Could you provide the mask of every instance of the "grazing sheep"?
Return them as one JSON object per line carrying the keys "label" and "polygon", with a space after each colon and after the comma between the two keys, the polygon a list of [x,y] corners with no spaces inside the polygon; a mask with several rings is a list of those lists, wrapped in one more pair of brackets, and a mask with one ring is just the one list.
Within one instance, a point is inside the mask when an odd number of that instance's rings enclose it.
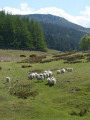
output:
{"label": "grazing sheep", "polygon": [[37,72],[33,73],[35,74],[35,78],[37,78],[38,74]]}
{"label": "grazing sheep", "polygon": [[56,78],[52,77],[51,78],[49,77],[47,79],[47,83],[50,85],[52,85],[56,84]]}
{"label": "grazing sheep", "polygon": [[41,74],[37,76],[37,80],[39,81],[41,81],[39,80],[44,81],[44,77],[43,74]]}
{"label": "grazing sheep", "polygon": [[56,84],[56,78],[52,77],[50,82],[51,84],[52,85]]}
{"label": "grazing sheep", "polygon": [[48,78],[49,76],[49,75],[48,71],[44,71],[43,76],[45,77],[43,78]]}
{"label": "grazing sheep", "polygon": [[61,69],[61,73],[65,73],[65,69],[63,69],[65,68]]}
{"label": "grazing sheep", "polygon": [[47,83],[50,84],[51,82],[51,78],[49,76],[47,79]]}
{"label": "grazing sheep", "polygon": [[57,74],[61,74],[61,70],[57,70]]}
{"label": "grazing sheep", "polygon": [[51,77],[53,73],[51,72],[53,71],[47,70],[49,71],[44,71],[44,75],[47,79],[47,77]]}
{"label": "grazing sheep", "polygon": [[68,72],[72,72],[73,70],[73,68],[66,68],[66,69]]}
{"label": "grazing sheep", "polygon": [[32,80],[34,77],[35,79],[35,73],[30,73],[29,71],[28,76],[28,78]]}
{"label": "grazing sheep", "polygon": [[49,76],[50,77],[51,77],[53,73],[51,72],[53,71],[48,70]]}
{"label": "grazing sheep", "polygon": [[6,77],[6,82],[10,82],[10,77]]}

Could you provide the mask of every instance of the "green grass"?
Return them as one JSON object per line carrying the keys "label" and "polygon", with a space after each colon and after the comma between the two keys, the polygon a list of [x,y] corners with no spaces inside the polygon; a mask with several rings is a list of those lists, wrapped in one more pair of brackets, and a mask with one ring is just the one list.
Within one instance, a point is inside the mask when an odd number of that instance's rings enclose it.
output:
{"label": "green grass", "polygon": [[[53,58],[53,55],[58,54],[62,54],[61,52],[50,50],[48,50],[48,52],[31,51],[5,50],[0,50],[0,56],[2,56],[2,58],[3,62],[0,62],[0,67],[3,67],[0,71],[0,120],[89,120],[90,118],[90,62],[86,62],[86,58],[81,60],[85,62],[83,63],[69,64],[65,64],[64,65],[63,60],[54,61],[47,63],[33,63],[35,64],[27,63],[17,63],[17,62],[22,60],[28,58],[30,54],[45,55],[48,57],[44,59],[49,59]],[[9,87],[13,85],[13,83],[17,80],[20,82],[32,82],[35,84],[35,88],[38,89],[39,94],[34,98],[31,96],[26,99],[19,98],[16,96],[10,95],[10,91]],[[49,70],[49,69],[53,71],[53,76],[56,77],[57,82],[55,86],[49,87],[51,86],[46,85],[47,81],[41,82],[38,83],[36,79],[30,80],[29,80],[27,76],[29,70],[30,71],[41,70],[42,72],[45,70]],[[73,72],[66,72],[63,74],[57,75],[56,70],[59,69],[63,68],[67,68],[68,67],[73,67]],[[11,83],[5,83],[5,79],[8,75],[11,79]],[[84,110],[87,109],[87,112],[81,116],[78,114],[82,111],[80,110]],[[22,65],[30,65],[33,67],[27,68],[22,68]],[[26,55],[26,58],[21,58],[20,56],[21,54]],[[5,59],[6,61],[6,57],[11,61],[9,62],[4,62]],[[72,112],[77,114],[71,115]],[[85,53],[78,53],[81,54],[87,54]],[[76,91],[74,93],[73,89],[74,90]]]}

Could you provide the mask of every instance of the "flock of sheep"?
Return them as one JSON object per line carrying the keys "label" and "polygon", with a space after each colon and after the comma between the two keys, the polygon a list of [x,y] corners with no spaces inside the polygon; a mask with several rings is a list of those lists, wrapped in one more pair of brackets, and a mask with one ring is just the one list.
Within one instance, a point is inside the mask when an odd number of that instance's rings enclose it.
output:
{"label": "flock of sheep", "polygon": [[[47,79],[47,83],[50,85],[52,85],[56,84],[56,79],[57,78],[53,77],[52,78],[53,72],[49,70],[48,71],[44,71],[44,73],[39,74],[35,72],[36,73],[33,73],[29,72],[28,74],[28,78],[32,80],[33,79],[35,78],[39,81],[44,81],[44,79]],[[64,69],[64,68],[56,71],[57,73],[58,74],[65,73],[66,69],[68,72],[72,72],[73,70],[73,68],[68,68]]]}
{"label": "flock of sheep", "polygon": [[[35,78],[39,81],[45,81],[43,80],[47,79],[47,84],[52,85],[56,84],[56,78],[52,76],[53,74],[53,72],[49,70],[48,71],[44,71],[44,73],[39,74],[35,72],[35,73],[28,72],[28,78],[32,80],[33,79]],[[56,70],[57,74],[65,73],[66,69],[68,72],[72,72],[73,70],[73,68],[68,68],[64,69],[65,68],[58,70]],[[10,77],[6,77],[6,82],[10,82]]]}

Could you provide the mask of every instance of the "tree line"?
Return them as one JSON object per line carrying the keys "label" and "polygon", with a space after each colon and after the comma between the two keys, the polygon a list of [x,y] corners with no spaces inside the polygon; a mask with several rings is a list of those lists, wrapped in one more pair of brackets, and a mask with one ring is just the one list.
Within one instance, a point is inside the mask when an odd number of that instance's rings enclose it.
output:
{"label": "tree line", "polygon": [[34,21],[33,19],[29,20],[29,18],[20,18],[20,16],[16,15],[7,14],[6,15],[4,11],[0,11],[0,48],[5,49],[23,49],[36,50],[45,51],[47,50],[47,46],[45,42],[45,38],[43,33],[41,25],[40,26],[39,22]]}
{"label": "tree line", "polygon": [[82,37],[83,36],[85,35],[85,32],[70,28],[64,27],[58,25],[47,23],[45,23],[41,22],[41,25],[43,29],[45,36],[45,40],[47,44],[48,48],[57,50],[62,51],[68,51],[73,50],[77,49],[75,50],[80,50],[79,44],[80,40]]}
{"label": "tree line", "polygon": [[80,49],[85,50],[89,50],[90,48],[90,35],[89,37],[86,33],[81,39],[80,44]]}

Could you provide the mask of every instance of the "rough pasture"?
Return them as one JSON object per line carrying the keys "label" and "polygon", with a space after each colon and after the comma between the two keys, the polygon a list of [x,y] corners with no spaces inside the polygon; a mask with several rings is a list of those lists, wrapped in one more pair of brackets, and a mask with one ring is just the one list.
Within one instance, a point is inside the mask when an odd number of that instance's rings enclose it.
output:
{"label": "rough pasture", "polygon": [[[67,57],[67,59],[70,55],[72,57],[78,54],[82,55],[85,57],[81,59],[80,58],[81,63],[73,64],[67,64],[69,63],[64,64],[65,60],[58,58],[65,53],[63,53],[56,51],[49,50],[48,52],[30,51],[4,50],[0,50],[0,56],[3,56],[0,63],[0,115],[0,119],[3,120],[7,119],[8,120],[60,120],[89,120],[90,118],[90,62],[87,62],[87,58],[89,58],[89,52],[80,52],[71,54],[67,56],[61,56],[62,57]],[[53,75],[56,79],[57,81],[55,85],[51,86],[47,85],[47,81],[45,78],[44,82],[39,82],[38,83],[36,79],[30,80],[28,79],[27,75],[29,71],[32,72],[36,72],[41,73],[45,71],[45,70],[49,70],[53,71]],[[50,62],[41,63],[39,62],[33,62],[35,63],[30,62],[22,63],[22,61],[27,59],[31,59],[33,58],[29,56],[33,54],[36,54],[36,58],[38,56],[47,56],[41,60],[44,61],[54,59]],[[56,70],[61,69],[63,68],[73,68],[73,72],[67,72],[67,71],[63,74],[57,74]],[[8,75],[10,78],[10,82],[6,83],[5,84],[5,79]],[[24,55],[27,57],[20,57],[20,55]],[[6,58],[10,60],[8,63],[6,60]],[[59,57],[54,57],[52,56],[58,55]],[[24,65],[25,69],[23,69],[23,67],[20,67]],[[29,65],[33,67],[28,67]]]}

